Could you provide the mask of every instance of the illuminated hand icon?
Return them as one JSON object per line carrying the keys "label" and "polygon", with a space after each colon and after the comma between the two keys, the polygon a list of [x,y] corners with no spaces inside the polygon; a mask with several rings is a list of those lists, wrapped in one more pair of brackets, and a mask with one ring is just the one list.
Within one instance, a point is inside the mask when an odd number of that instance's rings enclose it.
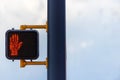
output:
{"label": "illuminated hand icon", "polygon": [[22,45],[23,42],[19,42],[19,36],[17,34],[13,34],[10,38],[10,47],[9,47],[11,52],[11,56],[17,56],[18,55],[18,51]]}

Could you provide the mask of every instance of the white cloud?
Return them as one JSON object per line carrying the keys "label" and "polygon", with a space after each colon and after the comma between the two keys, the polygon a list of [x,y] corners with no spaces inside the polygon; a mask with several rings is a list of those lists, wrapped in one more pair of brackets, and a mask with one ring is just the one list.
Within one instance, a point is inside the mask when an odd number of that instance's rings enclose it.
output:
{"label": "white cloud", "polygon": [[39,24],[45,22],[47,19],[47,1],[45,0],[39,0],[41,1],[37,0],[33,1],[34,0],[13,0],[7,1],[9,0],[3,0],[5,1],[1,1],[0,6],[0,15],[1,19],[3,19],[0,23],[3,22],[3,25],[5,21],[7,25],[8,22],[9,26],[11,24],[15,25],[18,24],[16,25],[20,24],[18,25],[23,24]]}
{"label": "white cloud", "polygon": [[88,44],[87,42],[81,42],[80,45],[80,47],[85,48],[89,45]]}
{"label": "white cloud", "polygon": [[[75,40],[70,39],[72,40],[67,40],[67,48],[68,54],[78,54],[83,50],[85,50],[89,49],[89,48],[94,46],[95,42],[92,40],[84,40],[82,41],[78,39],[73,39]],[[78,55],[76,55],[76,56],[77,56]]]}
{"label": "white cloud", "polygon": [[92,17],[90,18],[94,17],[103,15],[102,16],[104,17],[107,16],[111,17],[111,15],[116,15],[120,17],[120,9],[119,11],[120,6],[118,2],[117,1],[109,0],[84,0],[86,1],[80,0],[74,0],[76,1],[72,0],[67,0],[67,9],[66,7],[67,11],[67,16],[69,21],[70,20],[76,19],[80,17],[80,18],[83,17]]}
{"label": "white cloud", "polygon": [[79,42],[81,43],[79,44],[81,48],[87,48],[93,46],[94,42],[92,41],[81,41],[83,42]]}

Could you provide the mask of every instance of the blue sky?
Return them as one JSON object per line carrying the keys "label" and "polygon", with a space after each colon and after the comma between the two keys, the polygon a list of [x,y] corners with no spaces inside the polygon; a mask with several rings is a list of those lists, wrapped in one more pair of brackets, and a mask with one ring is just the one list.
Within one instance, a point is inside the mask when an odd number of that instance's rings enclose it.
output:
{"label": "blue sky", "polygon": [[120,37],[119,39],[120,35],[120,9],[119,11],[120,5],[120,1],[118,0],[67,0],[67,63],[67,79],[70,80],[115,80],[120,80],[120,57],[119,59],[120,53]]}
{"label": "blue sky", "polygon": [[[119,6],[120,2],[119,0],[66,0],[66,24],[67,56],[67,80],[120,80],[120,41],[120,26],[120,4]],[[19,65],[19,61],[17,61],[13,62],[6,59],[5,54],[5,33],[7,30],[12,28],[19,29],[19,26],[23,24],[45,24],[45,23],[47,19],[47,1],[45,0],[0,0],[0,29],[1,27],[0,42],[1,46],[0,53],[0,72],[1,70],[0,76],[2,80],[36,80],[40,79],[43,80],[47,80],[46,73],[47,75],[47,71],[45,66],[28,66],[24,68],[20,68]],[[40,56],[38,60],[45,60],[47,52],[47,39],[45,30],[39,30],[40,34]]]}

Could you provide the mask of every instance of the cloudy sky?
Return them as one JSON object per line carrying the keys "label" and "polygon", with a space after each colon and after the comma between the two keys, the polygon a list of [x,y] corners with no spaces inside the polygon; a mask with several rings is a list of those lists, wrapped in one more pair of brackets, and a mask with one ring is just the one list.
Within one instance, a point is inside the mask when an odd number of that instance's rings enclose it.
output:
{"label": "cloudy sky", "polygon": [[118,0],[67,0],[67,16],[66,14],[67,20],[67,56],[68,60],[67,67],[67,79],[70,80],[115,80],[120,80],[120,35],[120,1]]}
{"label": "cloudy sky", "polygon": [[[120,80],[120,41],[120,26],[120,1],[118,0],[66,0],[66,26],[67,54],[67,80]],[[0,52],[0,72],[1,70],[0,76],[2,80],[37,80],[39,79],[43,80],[47,80],[47,70],[45,66],[28,66],[24,68],[20,68],[19,65],[19,61],[12,62],[5,58],[5,33],[7,30],[12,28],[19,29],[19,26],[23,24],[45,24],[45,23],[47,19],[47,0],[0,0],[0,29],[1,27],[0,42],[1,47]],[[40,34],[40,56],[38,60],[45,60],[47,52],[47,39],[45,30],[39,30]]]}

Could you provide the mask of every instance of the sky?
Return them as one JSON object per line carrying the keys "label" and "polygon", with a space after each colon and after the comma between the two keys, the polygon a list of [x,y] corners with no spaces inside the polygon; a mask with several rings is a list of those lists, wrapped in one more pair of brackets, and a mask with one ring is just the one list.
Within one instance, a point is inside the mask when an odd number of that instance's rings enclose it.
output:
{"label": "sky", "polygon": [[[120,26],[120,9],[119,11],[120,5],[119,6],[120,2],[119,0],[66,0],[66,41],[67,47],[66,45],[67,53],[67,80],[120,80],[120,57],[119,59],[120,53]],[[27,66],[24,68],[20,68],[18,60],[13,62],[9,60],[5,57],[5,32],[10,29],[15,28],[15,29],[19,29],[20,25],[27,24],[45,24],[47,20],[47,0],[0,0],[0,26],[1,30],[0,39],[0,43],[1,47],[0,52],[0,72],[1,70],[0,76],[2,80],[36,80],[40,79],[43,80],[47,80],[47,70],[45,66]],[[40,36],[40,57],[35,61],[44,60],[45,60],[47,53],[47,35],[45,30],[39,30]]]}
{"label": "sky", "polygon": [[67,7],[66,11],[67,15],[66,14],[67,20],[66,18],[67,24],[66,23],[67,30],[67,80],[120,80],[120,57],[119,59],[120,53],[120,9],[120,1],[118,0],[67,0]]}

